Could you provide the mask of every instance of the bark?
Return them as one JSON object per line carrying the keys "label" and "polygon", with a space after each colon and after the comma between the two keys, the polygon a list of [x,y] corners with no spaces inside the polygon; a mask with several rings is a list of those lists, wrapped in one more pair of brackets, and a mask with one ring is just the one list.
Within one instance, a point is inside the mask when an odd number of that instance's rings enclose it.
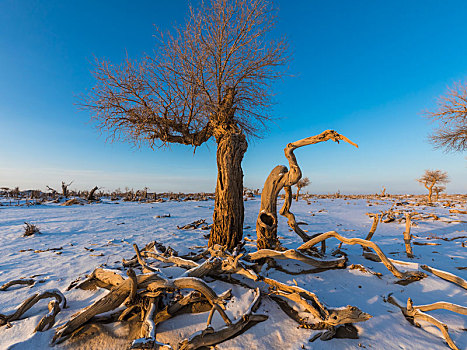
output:
{"label": "bark", "polygon": [[289,163],[289,169],[285,166],[280,165],[275,167],[271,172],[266,180],[261,196],[261,206],[256,225],[257,239],[257,243],[258,249],[281,249],[280,243],[277,237],[277,197],[280,191],[284,188],[286,196],[283,207],[280,214],[287,217],[289,226],[306,242],[309,238],[298,226],[295,221],[294,215],[289,211],[292,199],[291,186],[295,185],[301,178],[302,174],[294,153],[295,149],[305,146],[331,140],[338,142],[342,140],[358,147],[357,145],[344,136],[339,134],[333,130],[326,130],[320,134],[313,136],[288,144],[284,150],[285,155]]}
{"label": "bark", "polygon": [[247,148],[247,142],[243,133],[239,132],[226,132],[216,137],[217,145],[217,162],[218,172],[215,196],[215,207],[213,217],[213,226],[210,234],[209,243],[209,247],[218,244],[229,249],[235,248],[242,239],[243,231],[244,212],[243,199],[243,173],[241,165],[242,160]]}
{"label": "bark", "polygon": [[95,200],[94,193],[98,190],[98,186],[95,186],[89,193],[87,199],[88,201],[92,201]]}

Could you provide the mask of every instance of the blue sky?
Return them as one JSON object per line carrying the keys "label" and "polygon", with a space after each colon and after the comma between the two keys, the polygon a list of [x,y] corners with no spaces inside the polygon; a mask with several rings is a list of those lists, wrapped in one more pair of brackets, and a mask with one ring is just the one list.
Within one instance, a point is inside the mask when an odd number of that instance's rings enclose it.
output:
{"label": "blue sky", "polygon": [[[447,170],[451,178],[448,193],[467,192],[467,161],[464,154],[447,154],[433,149],[426,138],[433,126],[423,117],[423,111],[435,108],[435,99],[453,82],[467,79],[467,1],[358,1],[278,1],[279,19],[275,34],[287,36],[293,56],[288,77],[275,85],[276,103],[273,111],[274,121],[261,139],[251,140],[243,163],[245,187],[261,188],[271,169],[277,164],[287,164],[282,150],[287,143],[333,128],[360,145],[358,150],[346,144],[325,143],[298,149],[296,154],[304,174],[313,182],[306,190],[315,193],[376,193],[385,185],[389,193],[421,193],[425,190],[414,180],[427,168]],[[59,187],[60,180],[75,181],[72,187],[83,189],[98,185],[106,189],[147,187],[155,191],[214,191],[216,175],[216,147],[213,141],[195,151],[188,146],[174,145],[167,149],[136,148],[126,143],[108,143],[91,122],[89,113],[75,108],[76,96],[92,87],[93,79],[90,72],[93,55],[119,63],[127,53],[135,58],[154,49],[154,25],[164,30],[184,21],[188,2],[180,0],[164,1],[64,1],[0,0],[0,186],[31,188]]]}

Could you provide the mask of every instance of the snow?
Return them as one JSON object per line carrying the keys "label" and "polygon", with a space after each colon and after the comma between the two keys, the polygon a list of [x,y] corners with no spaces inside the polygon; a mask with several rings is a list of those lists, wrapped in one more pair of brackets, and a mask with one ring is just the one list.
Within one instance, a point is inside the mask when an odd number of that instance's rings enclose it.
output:
{"label": "snow", "polygon": [[[73,289],[65,291],[71,282],[90,273],[97,267],[115,268],[121,266],[122,258],[129,259],[134,255],[133,242],[142,247],[154,239],[182,253],[201,252],[207,243],[206,230],[179,230],[175,228],[202,218],[212,223],[213,201],[169,201],[157,203],[113,202],[105,200],[98,204],[64,206],[54,203],[30,206],[0,206],[0,285],[14,279],[33,277],[38,283],[30,287],[18,286],[0,292],[0,313],[7,314],[16,309],[22,301],[35,292],[48,289],[58,289],[66,296],[69,307],[58,313],[54,329],[33,334],[34,327],[46,313],[48,300],[42,300],[28,311],[21,320],[13,321],[12,328],[0,327],[0,349],[47,349],[57,327],[63,324],[75,313],[106,294],[107,290],[87,291]],[[354,305],[373,316],[369,321],[355,324],[359,332],[359,339],[308,340],[318,331],[300,328],[270,299],[264,298],[256,313],[268,315],[268,320],[254,326],[241,335],[218,345],[216,349],[357,349],[448,349],[438,328],[423,322],[421,329],[410,325],[397,307],[383,301],[390,293],[403,302],[410,296],[416,306],[444,300],[467,307],[467,292],[460,287],[428,273],[429,277],[405,286],[394,284],[398,280],[380,263],[362,258],[360,246],[343,245],[341,250],[348,254],[349,264],[361,264],[371,271],[381,273],[382,277],[348,268],[310,274],[290,275],[274,270],[263,269],[262,274],[285,283],[295,284],[314,293],[330,308]],[[467,235],[467,214],[449,214],[449,208],[439,205],[432,207],[415,207],[418,212],[436,214],[441,220],[420,220],[412,229],[413,241],[439,243],[441,245],[413,245],[414,259],[406,258],[403,236],[405,223],[380,223],[372,239],[388,257],[401,261],[395,266],[402,271],[418,269],[422,263],[467,279],[467,269],[456,269],[467,266],[467,247],[461,246],[467,239],[441,240]],[[313,233],[335,230],[345,237],[365,238],[373,221],[364,214],[389,209],[393,204],[393,200],[335,199],[327,198],[293,202],[291,209],[299,222],[307,222],[301,228]],[[159,324],[156,330],[157,341],[175,346],[179,341],[205,328],[208,312],[181,315]],[[254,296],[252,290],[218,281],[208,283],[219,294],[232,287],[233,297],[227,302],[226,312],[233,321],[247,311]],[[467,349],[467,317],[444,310],[427,312],[448,325],[450,334],[459,349]],[[105,337],[105,345],[96,338],[80,348],[126,349],[131,342],[126,337],[129,331],[123,324],[113,328],[114,338]],[[260,202],[257,196],[245,202],[245,237],[256,239],[255,224]],[[278,233],[285,248],[296,248],[302,243],[299,237],[289,230],[285,219],[280,217]],[[293,271],[311,268],[305,264],[291,260],[278,260],[282,266]],[[37,225],[41,233],[28,237],[22,237],[25,221]],[[168,277],[176,277],[185,271],[179,268],[166,268],[167,264],[155,263]],[[212,324],[215,330],[225,325],[222,319],[216,312]],[[327,243],[328,253],[336,248],[339,241],[330,238]],[[246,248],[251,251],[255,250],[254,242],[248,242]],[[62,249],[37,252],[50,248]],[[65,343],[56,348],[67,347]]]}

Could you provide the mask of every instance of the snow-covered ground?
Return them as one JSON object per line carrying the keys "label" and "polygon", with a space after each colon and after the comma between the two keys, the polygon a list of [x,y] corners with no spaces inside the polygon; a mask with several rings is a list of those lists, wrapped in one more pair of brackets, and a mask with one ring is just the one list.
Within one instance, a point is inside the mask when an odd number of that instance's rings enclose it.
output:
{"label": "snow-covered ground", "polygon": [[[16,287],[0,292],[0,314],[9,314],[34,291],[57,288],[65,294],[69,307],[58,314],[54,329],[68,320],[71,315],[104,295],[107,291],[65,290],[71,282],[90,273],[98,266],[121,266],[122,257],[128,259],[134,255],[133,242],[142,247],[150,241],[156,240],[174,248],[181,254],[202,251],[207,242],[205,230],[178,230],[177,227],[201,218],[212,223],[213,200],[196,202],[130,203],[105,201],[97,204],[66,206],[49,204],[26,207],[0,206],[0,285],[11,280],[33,276],[39,282],[31,287]],[[425,322],[419,329],[408,323],[398,308],[382,300],[390,293],[405,303],[410,296],[416,305],[444,301],[467,306],[467,294],[465,289],[432,275],[406,286],[395,284],[397,280],[382,264],[362,258],[362,247],[343,245],[342,250],[348,254],[349,264],[361,264],[373,271],[382,273],[382,278],[357,270],[339,269],[310,274],[289,275],[275,270],[262,271],[267,275],[285,283],[296,284],[317,294],[324,303],[331,307],[354,305],[373,316],[369,321],[355,324],[359,332],[359,339],[308,340],[318,331],[300,328],[270,298],[264,298],[257,313],[269,315],[269,319],[254,326],[241,335],[218,345],[216,349],[424,349],[448,349],[439,329]],[[467,246],[462,246],[467,237],[449,241],[440,239],[467,235],[467,214],[450,214],[447,207],[416,207],[423,213],[436,213],[441,219],[417,221],[417,226],[411,228],[415,242],[433,242],[441,245],[413,245],[415,258],[406,258],[403,236],[405,224],[396,222],[379,224],[373,239],[388,257],[415,263],[410,266],[396,265],[400,270],[417,269],[417,263],[448,271],[467,280]],[[389,209],[393,203],[390,199],[369,202],[365,199],[346,200],[342,198],[292,202],[291,210],[298,220],[309,224],[301,227],[311,234],[335,230],[345,237],[365,238],[373,221],[364,213]],[[47,300],[38,303],[10,328],[0,327],[0,349],[47,349],[55,330],[34,334],[33,330],[47,310]],[[181,315],[160,324],[157,329],[158,341],[176,343],[180,340],[205,327],[207,313]],[[460,349],[467,349],[467,317],[439,309],[428,313],[448,325],[450,335]],[[234,319],[247,309],[253,297],[252,292],[239,286],[233,286],[233,298],[227,303],[227,313]],[[255,224],[259,206],[259,197],[245,202],[245,237],[256,239]],[[123,328],[119,336],[102,344],[101,340],[88,339],[87,349],[125,349],[129,345]],[[296,248],[302,243],[299,237],[288,229],[285,218],[280,218],[278,235],[286,248]],[[42,233],[27,237],[22,237],[25,221],[37,225]],[[291,270],[306,267],[302,263],[290,260],[280,262]],[[213,281],[211,285],[216,292],[223,292],[233,285]],[[337,246],[338,240],[330,239],[327,243],[329,253]],[[164,272],[174,278],[179,270],[171,268]],[[222,320],[216,313],[214,327],[222,325]],[[245,247],[252,251],[256,249],[252,242]],[[154,218],[169,213],[170,217]],[[39,252],[51,248],[63,248]]]}

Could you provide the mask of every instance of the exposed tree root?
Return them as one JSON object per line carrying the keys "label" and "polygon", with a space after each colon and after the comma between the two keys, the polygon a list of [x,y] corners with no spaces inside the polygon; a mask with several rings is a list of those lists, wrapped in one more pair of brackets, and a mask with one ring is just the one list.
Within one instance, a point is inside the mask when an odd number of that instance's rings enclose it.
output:
{"label": "exposed tree root", "polygon": [[453,304],[444,302],[440,302],[428,305],[414,306],[411,298],[408,298],[406,307],[391,295],[388,295],[387,301],[399,308],[407,320],[412,324],[418,327],[421,327],[417,320],[422,320],[431,323],[440,329],[449,347],[454,350],[459,350],[449,335],[447,325],[433,317],[423,312],[424,311],[429,311],[439,309],[445,309],[465,315],[467,314],[467,308]]}
{"label": "exposed tree root", "polygon": [[23,314],[27,311],[39,301],[43,299],[50,298],[55,298],[56,300],[49,303],[49,313],[44,316],[36,327],[35,331],[41,331],[46,330],[50,328],[54,325],[55,321],[55,317],[58,312],[62,309],[66,307],[66,300],[63,294],[59,291],[55,289],[52,289],[41,292],[37,292],[25,300],[16,310],[16,311],[9,315],[0,314],[0,327],[4,325],[11,327],[11,322],[20,319]]}
{"label": "exposed tree root", "polygon": [[425,274],[419,271],[411,272],[412,271],[403,272],[399,271],[386,256],[378,246],[373,242],[365,240],[358,238],[347,238],[343,237],[335,231],[329,231],[318,236],[301,245],[297,250],[303,250],[308,249],[312,247],[318,243],[322,241],[332,237],[337,239],[343,243],[353,245],[358,244],[364,247],[372,248],[376,253],[381,261],[396,278],[407,280],[418,280],[427,276]]}
{"label": "exposed tree root", "polygon": [[344,268],[347,259],[344,257],[338,259],[330,260],[319,260],[310,256],[304,254],[296,250],[291,249],[284,251],[279,251],[267,249],[261,249],[257,251],[249,254],[248,253],[248,258],[252,260],[258,260],[263,258],[286,259],[292,259],[300,261],[316,267],[325,269],[328,268]]}

